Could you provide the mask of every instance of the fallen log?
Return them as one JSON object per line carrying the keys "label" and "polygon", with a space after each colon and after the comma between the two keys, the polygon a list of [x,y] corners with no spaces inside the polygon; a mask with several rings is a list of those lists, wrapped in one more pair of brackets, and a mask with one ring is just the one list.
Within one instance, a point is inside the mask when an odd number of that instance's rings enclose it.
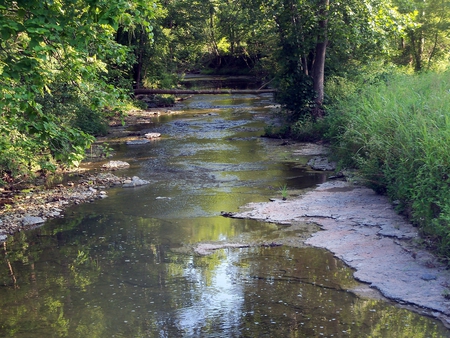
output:
{"label": "fallen log", "polygon": [[248,90],[231,90],[227,89],[207,90],[190,90],[168,89],[135,89],[134,92],[135,95],[156,94],[169,94],[178,95],[201,94],[210,94],[214,95],[221,94],[255,94],[270,93],[274,93],[278,90],[274,89],[270,89]]}

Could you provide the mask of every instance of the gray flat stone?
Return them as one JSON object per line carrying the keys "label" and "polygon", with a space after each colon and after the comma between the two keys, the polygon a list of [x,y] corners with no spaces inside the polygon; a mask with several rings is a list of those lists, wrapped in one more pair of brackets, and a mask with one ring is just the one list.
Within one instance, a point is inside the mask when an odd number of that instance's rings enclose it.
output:
{"label": "gray flat stone", "polygon": [[41,224],[45,222],[45,219],[41,218],[43,217],[25,216],[22,220],[22,225],[27,226]]}

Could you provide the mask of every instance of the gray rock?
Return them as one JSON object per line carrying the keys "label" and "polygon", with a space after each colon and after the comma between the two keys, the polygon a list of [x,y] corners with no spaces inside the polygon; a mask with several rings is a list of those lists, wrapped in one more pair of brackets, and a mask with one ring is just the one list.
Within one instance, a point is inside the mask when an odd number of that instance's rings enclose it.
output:
{"label": "gray rock", "polygon": [[45,222],[45,219],[41,218],[43,217],[25,216],[22,220],[22,225],[26,226],[40,224]]}
{"label": "gray rock", "polygon": [[437,278],[437,276],[433,274],[427,273],[426,273],[422,275],[421,278],[422,279],[426,281],[436,280]]}
{"label": "gray rock", "polygon": [[123,183],[123,187],[135,187],[144,185],[149,184],[149,181],[143,180],[136,176],[135,176],[130,180],[126,180],[124,184]]}
{"label": "gray rock", "polygon": [[327,171],[334,171],[336,168],[336,163],[334,162],[329,162],[327,158],[325,157],[315,157],[311,159],[310,159],[307,164],[308,165],[314,170]]}
{"label": "gray rock", "polygon": [[0,242],[2,242],[6,241],[7,237],[7,235],[0,234]]}
{"label": "gray rock", "polygon": [[161,134],[159,133],[146,133],[145,136],[147,139],[151,139],[160,138],[161,136]]}
{"label": "gray rock", "polygon": [[121,169],[129,167],[130,165],[129,163],[122,161],[111,161],[107,163],[102,165],[103,168],[113,170],[117,169]]}

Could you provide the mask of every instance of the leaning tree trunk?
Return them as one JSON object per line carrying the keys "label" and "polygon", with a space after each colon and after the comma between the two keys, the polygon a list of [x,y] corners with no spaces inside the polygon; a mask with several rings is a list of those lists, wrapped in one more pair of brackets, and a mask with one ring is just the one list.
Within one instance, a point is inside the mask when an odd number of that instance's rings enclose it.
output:
{"label": "leaning tree trunk", "polygon": [[313,67],[312,71],[313,83],[313,88],[316,93],[315,106],[313,112],[314,117],[319,118],[323,116],[323,110],[322,108],[324,96],[324,80],[325,64],[326,52],[328,41],[327,27],[328,25],[328,14],[329,0],[321,0],[319,5],[320,5],[319,15],[320,19],[319,24],[319,31],[318,38],[315,49],[315,58]]}

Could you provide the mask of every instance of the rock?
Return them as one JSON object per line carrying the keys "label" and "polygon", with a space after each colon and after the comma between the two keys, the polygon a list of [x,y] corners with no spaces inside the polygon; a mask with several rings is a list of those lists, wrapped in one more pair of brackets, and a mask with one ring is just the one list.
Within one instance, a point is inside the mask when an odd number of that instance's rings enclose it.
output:
{"label": "rock", "polygon": [[126,142],[127,145],[140,145],[145,144],[150,142],[149,140],[145,139],[141,140],[131,140]]}
{"label": "rock", "polygon": [[[124,184],[123,183],[123,187],[135,187],[144,185],[149,184],[149,181],[143,180],[136,176],[135,176],[130,180],[126,180]],[[127,183],[128,182],[130,183]]]}
{"label": "rock", "polygon": [[336,169],[336,163],[334,162],[329,162],[327,158],[325,157],[315,157],[311,159],[310,159],[307,164],[308,165],[314,170],[327,171],[332,171]]}
{"label": "rock", "polygon": [[44,223],[45,221],[42,217],[26,216],[22,219],[22,225],[27,226],[39,224]]}
{"label": "rock", "polygon": [[145,133],[145,137],[148,139],[152,139],[159,138],[161,137],[161,134],[159,133],[148,133],[146,135]]}
{"label": "rock", "polygon": [[221,216],[226,217],[232,217],[236,214],[232,212],[231,212],[221,211]]}
{"label": "rock", "polygon": [[108,169],[111,170],[127,168],[131,165],[129,163],[122,161],[111,161],[107,163],[103,165],[102,164],[102,168]]}
{"label": "rock", "polygon": [[427,273],[426,273],[421,276],[421,279],[427,281],[436,280],[437,278],[437,276],[433,274]]}
{"label": "rock", "polygon": [[56,217],[60,216],[60,212],[54,211],[50,211],[52,212],[48,212],[46,215],[46,217]]}
{"label": "rock", "polygon": [[2,242],[6,241],[7,237],[7,235],[1,234],[0,237],[0,242]]}

